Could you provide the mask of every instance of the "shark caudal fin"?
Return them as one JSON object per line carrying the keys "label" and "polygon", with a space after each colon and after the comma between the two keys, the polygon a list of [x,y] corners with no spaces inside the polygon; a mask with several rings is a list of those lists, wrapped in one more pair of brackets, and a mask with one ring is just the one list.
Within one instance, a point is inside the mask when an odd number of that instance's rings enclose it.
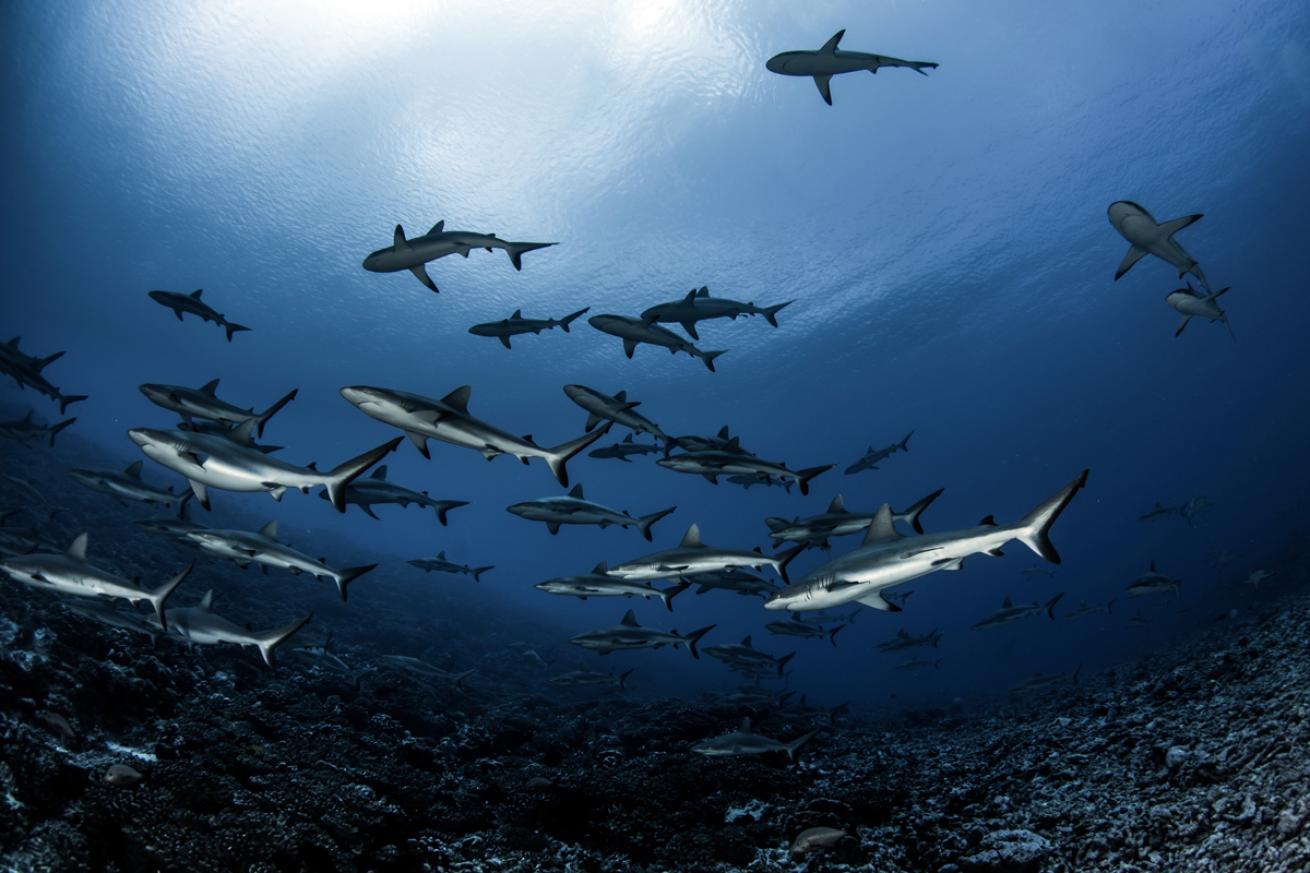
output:
{"label": "shark caudal fin", "polygon": [[786,664],[795,657],[796,653],[795,650],[782,657],[777,660],[777,668],[779,677],[783,675]]}
{"label": "shark caudal fin", "polygon": [[684,640],[688,648],[690,653],[694,659],[699,659],[698,643],[705,635],[717,626],[713,624],[690,633],[685,636]]}
{"label": "shark caudal fin", "polygon": [[391,452],[403,441],[404,437],[397,437],[388,442],[342,463],[325,475],[323,483],[327,490],[328,497],[338,512],[345,513],[345,496],[346,486]]}
{"label": "shark caudal fin", "polygon": [[904,65],[922,75],[927,75],[926,70],[938,68],[939,64],[935,62],[929,62],[907,61]]}
{"label": "shark caudal fin", "polygon": [[790,742],[785,744],[785,749],[790,761],[795,761],[795,755],[799,748],[819,733],[821,729],[815,729],[804,734]]}
{"label": "shark caudal fin", "polygon": [[62,414],[66,413],[67,407],[75,403],[81,402],[88,399],[88,395],[59,395],[60,413]]}
{"label": "shark caudal fin", "polygon": [[281,628],[254,635],[252,639],[259,648],[264,661],[271,669],[274,665],[274,650],[285,641],[304,627],[313,618],[311,613]]}
{"label": "shark caudal fin", "polygon": [[653,541],[651,530],[653,524],[676,511],[677,507],[674,506],[667,509],[642,517],[637,520],[637,525],[642,534],[647,541]]}
{"label": "shark caudal fin", "polygon": [[475,581],[479,583],[481,574],[494,569],[494,565],[488,565],[486,566],[479,567],[471,569],[471,573]]}
{"label": "shark caudal fin", "polygon": [[183,570],[167,582],[147,594],[147,598],[155,610],[156,616],[161,628],[166,631],[167,627],[165,604],[168,598],[177,587],[185,580],[192,570],[194,564],[188,564]]}
{"label": "shark caudal fin", "polygon": [[836,637],[839,632],[847,626],[846,624],[841,624],[832,629],[828,634],[828,638],[832,646],[835,648],[837,647]]}
{"label": "shark caudal fin", "polygon": [[635,668],[631,668],[618,675],[618,687],[622,690],[626,690],[626,682],[629,676],[634,672]]}
{"label": "shark caudal fin", "polygon": [[658,593],[668,612],[673,612],[672,599],[690,586],[690,582],[684,580]]}
{"label": "shark caudal fin", "polygon": [[944,492],[944,488],[940,488],[911,505],[901,514],[910,524],[917,534],[924,534],[924,529],[921,523],[921,514]]}
{"label": "shark caudal fin", "polygon": [[1062,559],[1048,536],[1051,527],[1079,490],[1085,486],[1089,471],[1085,469],[1079,476],[1028,514],[1015,528],[1015,538],[1026,545],[1035,553],[1051,563],[1059,564]]}
{"label": "shark caudal fin", "polygon": [[294,389],[273,404],[266,410],[255,418],[256,426],[258,436],[263,436],[265,426],[269,419],[273,416],[290,402],[296,398],[298,394],[298,389]]}
{"label": "shark caudal fin", "polygon": [[762,313],[769,324],[776,328],[779,326],[776,317],[778,312],[790,305],[793,301],[786,301],[786,302],[763,308]]}
{"label": "shark caudal fin", "polygon": [[789,564],[806,549],[806,543],[802,542],[783,552],[776,556],[780,559],[777,567],[777,571],[781,579],[785,582],[790,582],[789,576],[787,570]]}
{"label": "shark caudal fin", "polygon": [[468,501],[444,501],[439,503],[435,508],[436,515],[441,526],[447,526],[448,522],[448,512],[459,507],[470,505]]}
{"label": "shark caudal fin", "polygon": [[556,245],[556,243],[511,242],[510,242],[504,242],[505,249],[513,265],[516,270],[521,270],[522,266],[521,257],[525,253]]}
{"label": "shark caudal fin", "polygon": [[897,444],[897,448],[902,451],[908,451],[908,443],[914,432],[913,429],[905,436],[901,442]]}
{"label": "shark caudal fin", "polygon": [[78,418],[74,417],[58,423],[49,429],[49,445],[53,447],[55,444],[55,438],[61,431],[67,428],[76,422]]}
{"label": "shark caudal fin", "polygon": [[569,327],[572,322],[590,310],[590,306],[583,309],[565,316],[559,320],[559,325],[564,332],[569,332]]}
{"label": "shark caudal fin", "polygon": [[569,460],[590,446],[608,432],[613,423],[607,421],[604,425],[589,433],[570,441],[566,442],[546,451],[545,459],[552,473],[561,485],[566,487],[570,484],[566,465]]}
{"label": "shark caudal fin", "polygon": [[224,324],[227,341],[231,342],[234,333],[250,331],[250,328],[239,324],[228,322]]}
{"label": "shark caudal fin", "polygon": [[832,468],[833,465],[824,465],[799,470],[797,476],[798,485],[802,495],[809,495],[809,482],[814,478]]}
{"label": "shark caudal fin", "polygon": [[1045,610],[1050,620],[1055,620],[1054,608],[1064,596],[1064,592],[1061,592],[1056,595],[1044,605]]}
{"label": "shark caudal fin", "polygon": [[729,350],[717,350],[704,352],[703,351],[700,355],[705,365],[710,372],[716,372],[715,363],[716,359],[727,352]]}
{"label": "shark caudal fin", "polygon": [[379,565],[377,563],[351,568],[344,569],[334,578],[341,598],[343,603],[347,601],[348,595],[348,586],[361,576],[375,569]]}

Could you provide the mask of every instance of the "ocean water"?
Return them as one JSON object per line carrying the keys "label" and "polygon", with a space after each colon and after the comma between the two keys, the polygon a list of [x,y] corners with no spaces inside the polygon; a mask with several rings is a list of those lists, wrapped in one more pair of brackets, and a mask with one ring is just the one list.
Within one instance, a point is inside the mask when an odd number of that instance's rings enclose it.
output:
{"label": "ocean water", "polygon": [[[141,456],[125,431],[175,422],[138,393],[144,381],[198,386],[218,376],[224,400],[262,408],[293,387],[300,394],[267,428],[287,460],[332,465],[397,434],[341,399],[342,385],[379,385],[436,397],[470,384],[473,414],[549,446],[581,434],[586,415],[560,389],[571,382],[627,395],[669,434],[712,434],[726,423],[748,449],[796,468],[833,463],[809,494],[711,483],[655,466],[578,457],[569,470],[589,498],[639,515],[676,505],[648,545],[634,530],[566,528],[557,536],[504,510],[512,502],[564,493],[545,469],[434,442],[430,461],[404,443],[387,461],[391,480],[469,503],[440,528],[425,510],[335,513],[318,497],[214,494],[216,506],[283,525],[348,566],[354,547],[394,556],[394,566],[352,589],[349,618],[362,624],[418,577],[402,561],[442,551],[459,563],[496,565],[481,581],[431,575],[422,582],[560,629],[560,664],[640,670],[635,696],[732,690],[739,680],[715,661],[665,651],[596,656],[567,646],[567,635],[613,624],[630,605],[644,624],[687,630],[716,623],[705,645],[752,637],[771,652],[798,651],[785,687],[863,712],[995,697],[1034,672],[1089,672],[1145,658],[1248,603],[1234,582],[1299,553],[1306,536],[1310,366],[1302,253],[1310,234],[1310,7],[1302,2],[880,3],[232,3],[24,3],[9,8],[4,29],[4,281],[0,325],[32,354],[68,350],[46,373],[65,391],[87,394],[73,432],[125,466]],[[759,601],[722,593],[680,595],[671,616],[656,602],[548,597],[532,584],[673,545],[693,521],[711,545],[769,548],[764,517],[818,514],[838,492],[852,509],[897,508],[944,486],[923,521],[930,532],[1017,519],[1087,467],[1091,477],[1052,532],[1064,561],[1051,578],[1023,573],[1041,562],[1020,545],[917,581],[902,614],[862,609],[837,645],[768,636]],[[512,351],[466,330],[512,313],[555,319],[577,309],[631,315],[697,288],[762,305],[792,300],[773,329],[760,317],[702,323],[700,348],[728,350],[712,374],[696,360],[643,345],[629,361],[619,341],[586,325],[515,338]],[[1174,269],[1150,256],[1114,282],[1127,245],[1105,218],[1109,203],[1139,201],[1160,220],[1205,213],[1177,237],[1220,289],[1235,334],[1198,320],[1180,337],[1164,295],[1181,285]],[[401,223],[412,238],[435,224],[560,244],[525,255],[518,273],[499,250],[430,263],[436,295],[406,273],[370,274],[360,264]],[[806,79],[771,75],[763,63],[780,50],[816,49],[843,27],[843,48],[939,62],[925,78],[900,68],[834,77],[830,108]],[[1062,591],[1058,612],[1115,598],[1115,612],[1077,622],[1034,618],[990,632],[970,629],[1003,601],[1042,602]],[[901,672],[872,646],[899,631],[942,630],[939,670]],[[217,310],[252,329],[227,343],[215,325],[176,319],[145,292],[200,289]],[[1153,560],[1184,589],[1129,602],[1124,589]],[[1175,506],[1200,495],[1215,505],[1194,520],[1138,521],[1156,501]],[[842,473],[869,446],[886,447],[913,429],[909,449],[856,476]],[[6,384],[4,408],[54,419],[54,405]],[[845,537],[795,560],[794,578],[859,542]],[[279,592],[308,608],[333,597],[329,586]],[[185,488],[180,477],[146,461],[148,480]],[[3,446],[37,466],[43,451]]]}

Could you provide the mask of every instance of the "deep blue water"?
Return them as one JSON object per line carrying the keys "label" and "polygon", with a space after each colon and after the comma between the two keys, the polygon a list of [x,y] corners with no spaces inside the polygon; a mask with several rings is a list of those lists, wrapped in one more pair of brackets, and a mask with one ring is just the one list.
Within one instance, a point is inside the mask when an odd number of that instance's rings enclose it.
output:
{"label": "deep blue water", "polygon": [[[647,464],[578,459],[571,470],[591,498],[641,514],[676,503],[679,511],[656,527],[656,546],[672,545],[693,520],[713,545],[766,546],[764,516],[819,513],[837,491],[855,508],[904,504],[945,485],[924,521],[934,531],[1019,516],[1087,466],[1092,478],[1053,532],[1065,562],[1053,580],[1021,575],[1038,560],[1021,548],[922,580],[901,616],[865,610],[835,652],[820,642],[767,639],[757,602],[723,593],[680,597],[671,620],[656,602],[635,605],[643,623],[687,629],[718,622],[709,644],[749,634],[776,653],[799,648],[792,685],[829,699],[882,703],[889,692],[932,701],[1012,684],[1031,673],[1126,662],[1245,603],[1226,586],[1304,539],[1310,429],[1303,250],[1310,237],[1310,5],[1257,0],[1232,3],[752,3],[315,5],[124,3],[21,4],[5,16],[4,329],[32,352],[69,351],[48,373],[64,390],[89,394],[76,429],[129,462],[138,456],[126,428],[171,423],[136,391],[142,381],[197,385],[221,376],[223,398],[261,408],[294,386],[301,395],[268,429],[291,461],[333,464],[393,435],[339,398],[341,385],[373,383],[438,397],[471,383],[473,413],[549,445],[579,434],[585,417],[560,391],[572,381],[629,394],[671,434],[712,433],[725,423],[759,454],[801,467],[832,462],[809,496],[710,484]],[[532,583],[651,551],[635,531],[566,529],[558,538],[503,511],[512,502],[561,492],[546,470],[435,443],[431,462],[406,445],[388,461],[393,479],[472,504],[439,529],[426,511],[336,515],[318,498],[216,495],[216,500],[330,537],[341,534],[405,558],[435,554],[497,568],[481,585],[429,576],[474,598],[512,598],[577,631],[614,623],[630,602],[549,598]],[[692,359],[643,346],[629,362],[618,341],[586,326],[517,339],[511,352],[466,330],[514,311],[554,318],[579,308],[631,314],[697,287],[762,304],[794,299],[775,331],[759,319],[703,324],[701,348],[730,348],[713,375]],[[1104,216],[1114,199],[1138,200],[1162,220],[1201,211],[1206,217],[1179,235],[1225,298],[1238,343],[1218,325],[1196,323],[1179,339],[1163,296],[1179,284],[1167,264],[1147,258],[1116,284],[1112,276],[1127,247]],[[359,263],[401,223],[414,236],[438,221],[511,239],[560,241],[514,270],[500,251],[431,264],[439,297],[405,274],[371,275]],[[815,48],[844,26],[844,48],[940,62],[927,78],[897,69],[835,77],[830,108],[807,81],[768,74],[763,61],[779,50]],[[1067,606],[1118,597],[1116,614],[1078,622],[1034,620],[987,633],[968,629],[1003,599],[1043,600],[1060,590]],[[899,674],[871,645],[900,629],[944,631],[941,671]],[[144,292],[201,288],[217,309],[254,330],[228,345],[214,325],[177,321]],[[1182,595],[1126,603],[1122,588],[1152,560],[1186,582]],[[1177,504],[1201,494],[1217,504],[1191,528],[1178,520],[1136,521],[1157,500]],[[841,475],[867,444],[886,445],[913,428],[912,448],[871,473]],[[684,672],[690,660],[669,652],[616,655],[608,666]],[[362,623],[388,587],[362,582],[352,601]],[[704,660],[690,675],[708,687],[734,685],[723,666]],[[1211,563],[1221,548],[1239,553],[1225,569]],[[1140,604],[1148,630],[1125,623]],[[148,463],[152,481],[179,481]],[[9,386],[0,400],[29,402]]]}

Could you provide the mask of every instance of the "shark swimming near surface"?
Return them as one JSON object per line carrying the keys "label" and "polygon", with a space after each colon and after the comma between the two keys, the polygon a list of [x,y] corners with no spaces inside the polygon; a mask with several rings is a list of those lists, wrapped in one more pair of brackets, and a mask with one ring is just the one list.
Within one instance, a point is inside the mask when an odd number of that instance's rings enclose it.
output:
{"label": "shark swimming near surface", "polygon": [[1116,282],[1140,260],[1150,253],[1178,270],[1179,279],[1190,272],[1207,291],[1210,287],[1196,260],[1173,238],[1175,234],[1202,218],[1203,214],[1193,214],[1159,224],[1148,211],[1135,202],[1123,200],[1110,204],[1107,211],[1110,223],[1131,245],[1115,273]]}
{"label": "shark swimming near surface", "polygon": [[362,265],[366,271],[381,273],[409,270],[425,287],[434,292],[440,291],[425,270],[425,264],[443,257],[458,254],[466,258],[472,249],[503,249],[507,254],[516,271],[522,269],[522,254],[556,245],[556,243],[516,242],[500,239],[494,234],[457,230],[446,231],[443,220],[437,222],[425,235],[407,239],[402,224],[395,225],[392,246],[374,251],[365,258]]}
{"label": "shark swimming near surface", "polygon": [[1188,284],[1187,288],[1177,289],[1169,293],[1165,299],[1167,304],[1183,316],[1174,336],[1180,336],[1194,317],[1206,319],[1212,323],[1217,322],[1223,323],[1235,343],[1236,339],[1226,313],[1218,305],[1217,299],[1232,288],[1226,287],[1211,294],[1200,295]]}
{"label": "shark swimming near surface", "polygon": [[532,319],[523,317],[520,309],[516,309],[508,318],[499,321],[476,324],[468,329],[469,333],[478,336],[498,338],[506,349],[512,349],[511,337],[530,333],[538,336],[542,331],[558,327],[568,334],[570,324],[589,310],[588,307],[558,319]]}
{"label": "shark swimming near surface", "polygon": [[908,443],[914,432],[910,431],[900,442],[880,449],[875,449],[870,445],[864,455],[845,469],[845,475],[852,475],[865,470],[879,470],[877,464],[899,451],[908,451]]}
{"label": "shark swimming near surface", "polygon": [[625,357],[632,358],[638,345],[649,344],[668,348],[672,355],[681,352],[700,359],[711,372],[715,372],[715,360],[728,350],[703,351],[670,330],[653,323],[648,324],[639,319],[615,314],[601,314],[588,319],[588,323],[597,330],[622,339]]}
{"label": "shark swimming near surface", "polygon": [[681,325],[686,333],[694,340],[700,340],[696,327],[697,322],[710,319],[727,318],[734,320],[740,316],[762,315],[769,324],[776,328],[778,324],[776,317],[780,311],[795,301],[789,301],[771,306],[759,307],[754,304],[710,296],[707,286],[691,291],[681,300],[656,305],[645,310],[640,316],[643,324],[674,323]]}
{"label": "shark swimming near surface", "polygon": [[188,294],[163,290],[154,290],[147,292],[150,298],[161,305],[173,311],[178,321],[183,321],[183,313],[195,315],[205,322],[212,322],[224,329],[227,340],[231,342],[235,332],[251,331],[249,327],[229,321],[202,300],[202,288]]}
{"label": "shark swimming near surface", "polygon": [[865,71],[875,74],[883,67],[905,67],[924,75],[926,70],[935,69],[940,65],[934,62],[905,60],[877,54],[842,50],[838,47],[845,33],[844,29],[837,32],[818,51],[810,50],[787,51],[771,57],[766,63],[766,68],[773,73],[790,76],[811,77],[824,101],[830,106],[833,102],[830,87],[831,76],[852,72]]}

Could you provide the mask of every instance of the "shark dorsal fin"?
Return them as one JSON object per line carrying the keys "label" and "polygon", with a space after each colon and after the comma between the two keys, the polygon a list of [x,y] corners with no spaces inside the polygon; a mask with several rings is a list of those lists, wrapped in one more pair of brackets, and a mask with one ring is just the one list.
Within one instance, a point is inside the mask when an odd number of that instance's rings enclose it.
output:
{"label": "shark dorsal fin", "polygon": [[584,499],[583,489],[581,483],[578,483],[568,492],[568,496],[578,499]]}
{"label": "shark dorsal fin", "polygon": [[843,498],[841,494],[839,494],[834,497],[829,506],[827,511],[831,514],[845,513],[847,511],[845,507]]}
{"label": "shark dorsal fin", "polygon": [[689,304],[694,303],[697,295],[697,291],[693,289],[687,293],[683,301],[685,304]]}
{"label": "shark dorsal fin", "polygon": [[844,35],[844,28],[835,34],[819,49],[818,53],[830,55],[835,53],[841,40]]}
{"label": "shark dorsal fin", "polygon": [[34,412],[32,409],[28,409],[23,419],[21,420],[25,423],[29,423],[32,422]]}
{"label": "shark dorsal fin", "polygon": [[621,390],[614,395],[615,400],[621,403],[626,402],[626,389]]}
{"label": "shark dorsal fin", "polygon": [[439,221],[433,225],[429,232],[430,234],[443,232],[444,226],[444,219]]}
{"label": "shark dorsal fin", "polygon": [[630,432],[621,442],[628,443],[633,443],[633,436]]}
{"label": "shark dorsal fin", "polygon": [[446,405],[460,412],[467,413],[469,400],[471,393],[471,386],[465,385],[455,389],[442,398],[441,402]]}
{"label": "shark dorsal fin", "polygon": [[979,521],[979,526],[989,526],[993,527],[997,525],[993,515],[989,514]]}
{"label": "shark dorsal fin", "polygon": [[693,523],[686,532],[680,543],[680,547],[687,548],[696,548],[704,546],[701,540],[700,530],[697,523]]}
{"label": "shark dorsal fin", "polygon": [[727,451],[740,451],[740,446],[739,437],[734,437],[729,438],[726,444]]}
{"label": "shark dorsal fin", "polygon": [[205,594],[195,608],[205,611],[209,611],[212,607],[213,595],[213,590],[209,589]]}
{"label": "shark dorsal fin", "polygon": [[228,439],[245,446],[251,445],[253,441],[253,434],[257,421],[255,418],[249,418],[232,428],[227,434]]}
{"label": "shark dorsal fin", "polygon": [[376,468],[375,471],[371,474],[371,478],[375,480],[384,480],[387,475],[388,468],[385,464]]}
{"label": "shark dorsal fin", "polygon": [[710,296],[707,286],[702,286],[696,293],[697,298],[705,298]]}
{"label": "shark dorsal fin", "polygon": [[889,504],[883,504],[877,511],[869,526],[864,539],[862,545],[869,545],[894,541],[902,538],[901,534],[895,529]]}
{"label": "shark dorsal fin", "polygon": [[1002,609],[1007,609],[1012,608],[1013,605],[1011,597],[1008,594],[1004,599],[1002,605]]}
{"label": "shark dorsal fin", "polygon": [[510,319],[522,319],[521,309],[517,309],[511,314]]}
{"label": "shark dorsal fin", "polygon": [[397,224],[393,233],[393,246],[397,249],[404,249],[409,247],[406,239],[404,230],[402,225]]}
{"label": "shark dorsal fin", "polygon": [[440,550],[437,555],[437,559],[442,561],[446,560],[446,554],[444,550]]}
{"label": "shark dorsal fin", "polygon": [[211,380],[201,387],[199,391],[210,396],[215,396],[220,381],[219,377]]}
{"label": "shark dorsal fin", "polygon": [[78,561],[85,561],[87,552],[88,532],[83,532],[76,537],[70,545],[66,553],[68,557]]}
{"label": "shark dorsal fin", "polygon": [[753,648],[752,643],[752,639],[751,635],[747,635],[747,636],[743,638],[740,644],[741,645],[749,648]]}
{"label": "shark dorsal fin", "polygon": [[725,440],[729,438],[730,431],[728,426],[724,424],[720,429],[717,434],[719,438]]}
{"label": "shark dorsal fin", "polygon": [[600,561],[592,570],[593,574],[600,575],[606,575],[608,571],[607,561]]}
{"label": "shark dorsal fin", "polygon": [[261,528],[260,532],[261,536],[277,541],[278,535],[278,521],[275,519],[269,521]]}
{"label": "shark dorsal fin", "polygon": [[740,732],[746,733],[750,731],[751,725],[751,720],[749,716],[746,716],[742,718],[740,725]]}
{"label": "shark dorsal fin", "polygon": [[19,345],[21,340],[21,336],[15,336],[5,344],[9,347],[15,349],[19,348]]}
{"label": "shark dorsal fin", "polygon": [[202,295],[202,289],[197,289],[190,294],[191,299],[200,300]]}
{"label": "shark dorsal fin", "polygon": [[624,615],[620,623],[622,626],[629,627],[635,627],[639,626],[633,610],[629,609]]}
{"label": "shark dorsal fin", "polygon": [[126,475],[134,479],[140,479],[143,463],[140,459],[130,464],[125,470]]}

